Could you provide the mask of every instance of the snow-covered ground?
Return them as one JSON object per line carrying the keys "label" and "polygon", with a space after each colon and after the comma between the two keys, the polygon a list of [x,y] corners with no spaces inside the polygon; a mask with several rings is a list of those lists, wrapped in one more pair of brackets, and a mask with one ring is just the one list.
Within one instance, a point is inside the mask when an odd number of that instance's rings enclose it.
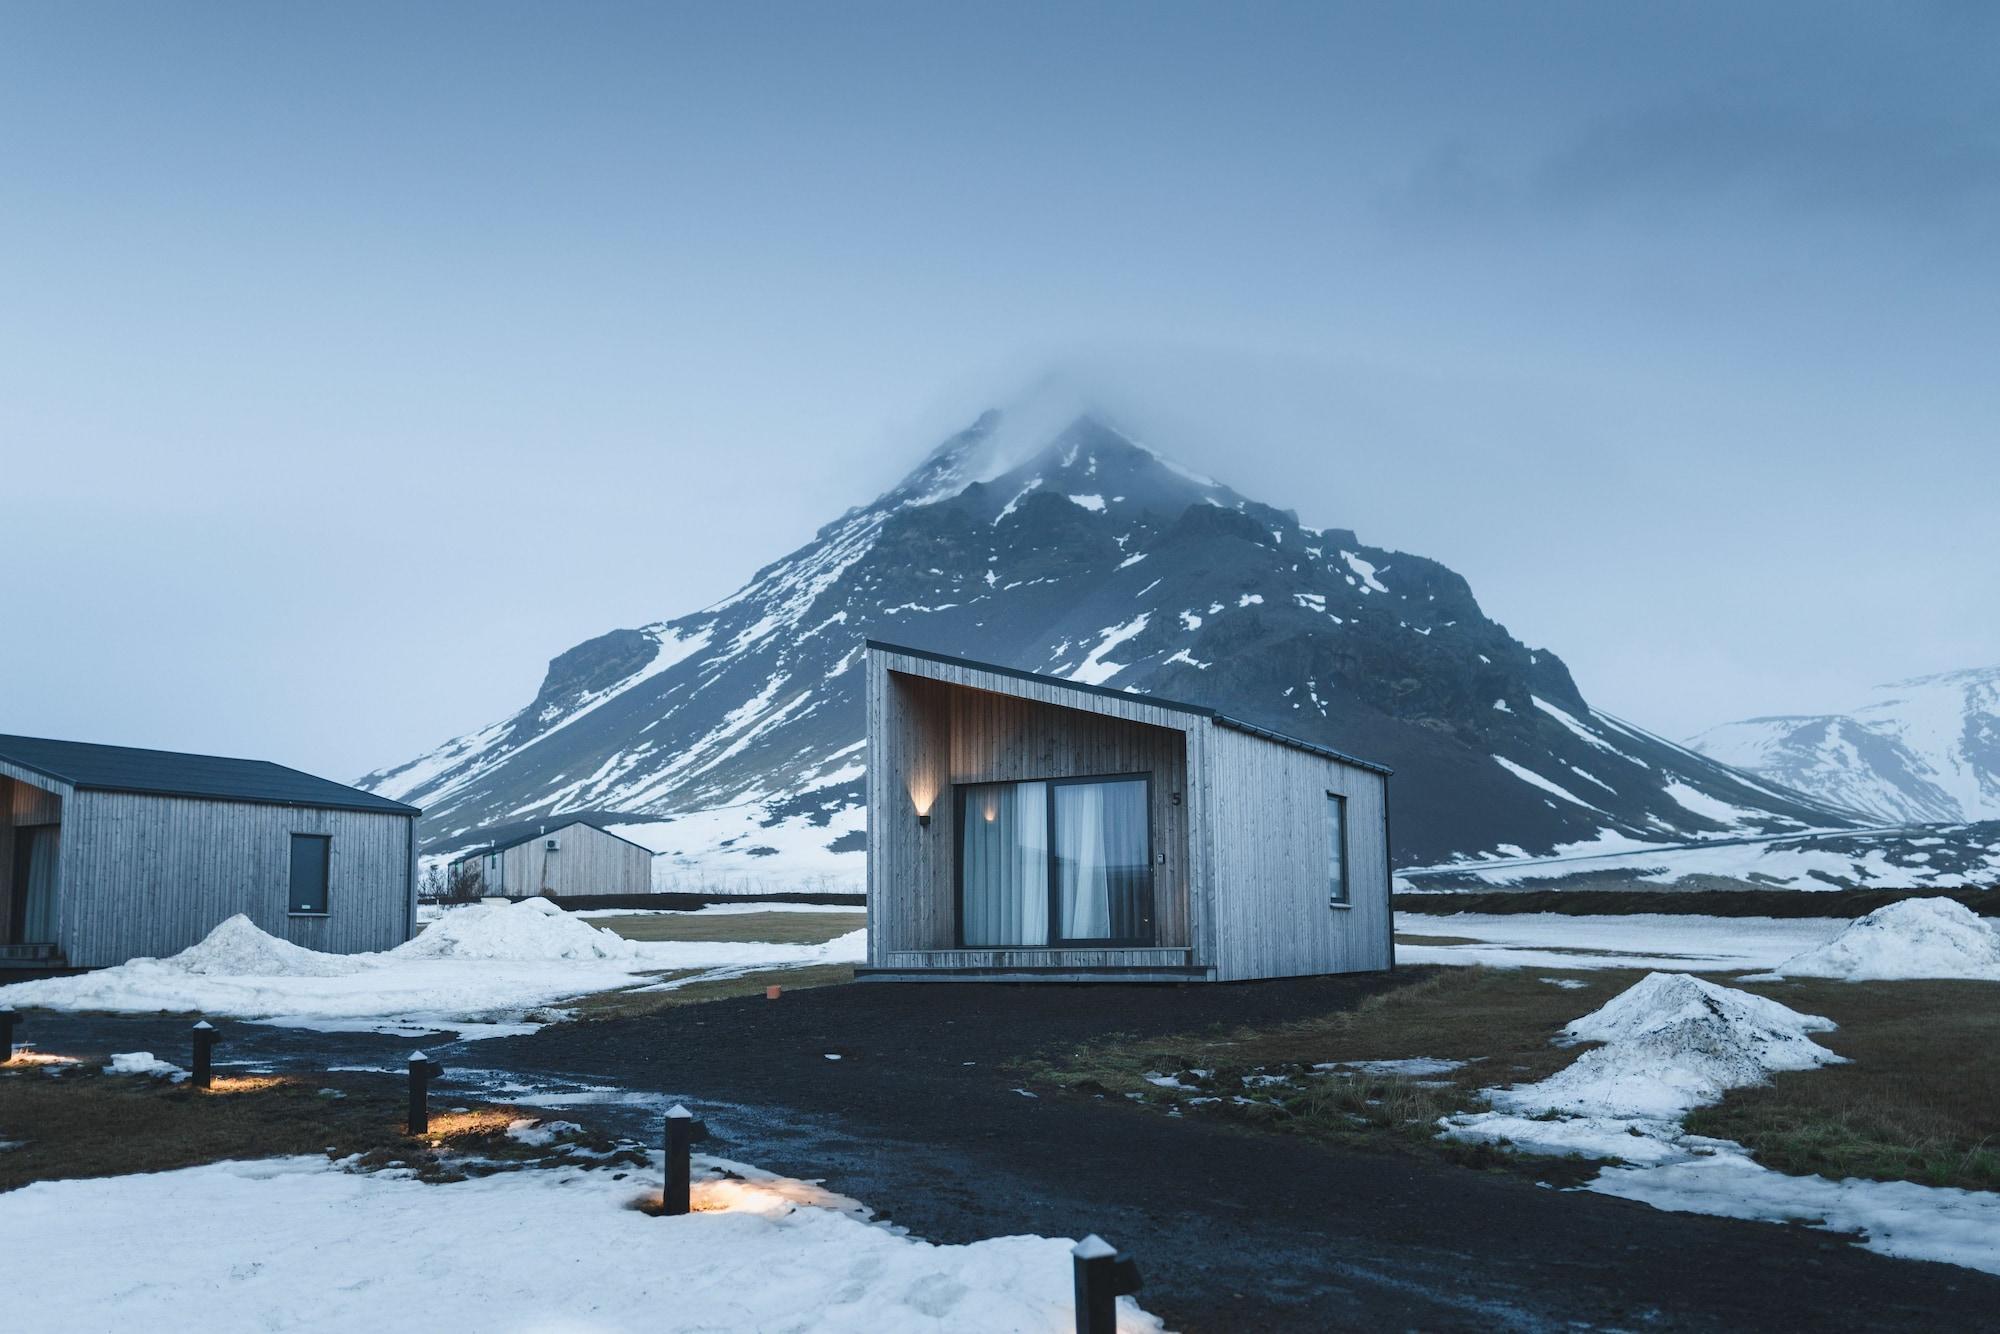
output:
{"label": "snow-covered ground", "polygon": [[1593,839],[1559,846],[1545,856],[1528,856],[1507,844],[1503,852],[1430,866],[1401,868],[1394,877],[1398,891],[1548,886],[1576,877],[1665,886],[1706,879],[1722,879],[1765,888],[1823,891],[1847,888],[1930,888],[1940,890],[1987,885],[2000,878],[2000,821],[1974,824],[1901,826],[1872,829],[1828,829],[1752,837],[1718,837],[1698,842],[1651,843],[1605,828]]}
{"label": "snow-covered ground", "polygon": [[111,1012],[197,1012],[299,1027],[415,1033],[450,1029],[470,1038],[518,1032],[558,1016],[547,1007],[584,995],[639,984],[662,971],[703,970],[677,984],[760,969],[861,961],[865,956],[865,928],[821,944],[742,942],[634,942],[579,920],[545,899],[454,908],[406,944],[380,954],[324,955],[270,936],[241,916],[226,921],[199,944],[166,959],[143,958],[87,974],[0,986],[0,1005]]}
{"label": "snow-covered ground", "polygon": [[1446,1117],[1439,1131],[1449,1138],[1498,1143],[1532,1152],[1622,1160],[1582,1187],[1675,1210],[1777,1222],[1796,1222],[1857,1235],[1861,1244],[1886,1254],[1942,1261],[2000,1274],[2000,1195],[1906,1183],[1786,1175],[1760,1166],[1735,1142],[1690,1134],[1680,1124],[1687,1111],[1719,1100],[1731,1088],[1765,1083],[1773,1072],[1806,1070],[1843,1060],[1812,1038],[1836,1027],[1830,1020],[1792,1010],[1779,1002],[1683,974],[1655,973],[1566,1027],[1562,1042],[1599,1043],[1556,1074],[1537,1083],[1485,1090],[1492,1111]]}
{"label": "snow-covered ground", "polygon": [[[37,1183],[0,1196],[0,1227],[14,1272],[37,1277],[27,1307],[39,1329],[187,1328],[221,1331],[362,1329],[389,1334],[478,1329],[503,1334],[609,1334],[614,1331],[804,1330],[882,1334],[1068,1329],[1072,1318],[1070,1241],[1030,1236],[1003,1237],[957,1246],[931,1245],[866,1220],[865,1209],[815,1187],[725,1163],[740,1177],[697,1181],[694,1213],[677,1218],[652,1217],[633,1208],[659,1180],[658,1165],[643,1178],[602,1169],[541,1168],[433,1186],[396,1174],[350,1172],[320,1157],[217,1164],[147,1175]],[[1121,1299],[1119,1329],[1129,1334],[1162,1328],[1128,1299]],[[117,1259],[114,1281],[84,1281],[105,1271],[108,1256]],[[172,1219],[199,1219],[200,1227],[162,1226]]]}
{"label": "snow-covered ground", "polygon": [[1768,969],[1833,939],[1849,924],[1845,918],[1737,918],[1666,914],[1571,916],[1559,914],[1471,914],[1429,915],[1400,912],[1395,916],[1398,935],[1461,937],[1477,942],[1465,945],[1397,944],[1397,962],[1573,969],[1640,968],[1706,972]]}

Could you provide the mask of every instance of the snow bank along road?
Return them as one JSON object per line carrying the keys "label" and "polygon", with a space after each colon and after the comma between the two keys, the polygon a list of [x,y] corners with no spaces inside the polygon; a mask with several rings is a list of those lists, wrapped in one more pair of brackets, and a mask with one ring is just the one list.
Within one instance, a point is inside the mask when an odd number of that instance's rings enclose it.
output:
{"label": "snow bank along road", "polygon": [[49,1009],[118,1012],[198,1012],[303,1027],[358,1027],[410,1034],[447,1030],[468,1034],[519,1031],[523,1021],[550,1018],[545,1008],[579,996],[642,983],[649,973],[698,968],[706,978],[763,968],[860,961],[865,956],[865,930],[858,929],[821,945],[744,942],[635,942],[598,928],[539,898],[504,904],[480,904],[449,911],[406,944],[379,954],[338,955],[317,953],[271,936],[240,915],[224,922],[195,946],[165,959],[141,958],[93,973],[0,986],[0,1003]]}
{"label": "snow bank along road", "polygon": [[[140,1176],[37,1184],[0,1196],[0,1226],[17,1272],[60,1279],[32,1282],[8,1298],[14,1329],[370,1330],[385,1334],[433,1334],[440,1330],[661,1334],[807,1329],[840,1334],[984,1333],[1068,1328],[1072,1302],[1070,1241],[1019,1235],[938,1247],[865,1220],[865,1210],[804,1183],[765,1177],[697,1181],[692,1215],[653,1217],[632,1208],[660,1174],[658,1159],[645,1180],[609,1169],[537,1168],[433,1186],[390,1173],[349,1173],[319,1157],[235,1162]],[[1126,1298],[1119,1318],[1121,1334],[1162,1328]]]}

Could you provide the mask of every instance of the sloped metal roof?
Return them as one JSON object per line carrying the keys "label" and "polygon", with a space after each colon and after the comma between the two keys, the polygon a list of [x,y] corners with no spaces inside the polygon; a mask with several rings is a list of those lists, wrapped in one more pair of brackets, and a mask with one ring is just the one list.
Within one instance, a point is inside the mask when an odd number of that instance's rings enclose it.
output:
{"label": "sloped metal roof", "polygon": [[79,789],[361,811],[417,816],[420,809],[271,762],[0,734],[0,760]]}

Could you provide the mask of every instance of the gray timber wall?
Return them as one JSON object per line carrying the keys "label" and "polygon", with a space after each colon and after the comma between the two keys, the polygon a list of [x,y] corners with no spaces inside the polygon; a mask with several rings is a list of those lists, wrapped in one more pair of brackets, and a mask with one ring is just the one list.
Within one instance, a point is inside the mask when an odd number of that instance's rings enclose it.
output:
{"label": "gray timber wall", "polygon": [[[1385,969],[1393,964],[1390,876],[1385,833],[1386,776],[1217,725],[1208,731],[1202,784],[1210,817],[1206,843],[1211,889],[1206,907],[1213,933],[1213,961],[1222,980]],[[1329,906],[1328,793],[1347,797],[1349,907]]]}
{"label": "gray timber wall", "polygon": [[[568,824],[502,852],[501,886],[486,891],[519,899],[544,894],[560,897],[580,895],[641,894],[650,891],[653,857],[650,851],[585,824]],[[545,847],[546,837],[558,838],[560,849],[550,854]]]}
{"label": "gray timber wall", "polygon": [[[411,819],[402,815],[82,790],[72,796],[63,822],[58,944],[71,965],[109,966],[139,955],[164,956],[192,945],[229,916],[242,912],[266,932],[315,950],[344,953],[388,949],[408,939],[414,927],[415,885]],[[289,913],[290,837],[293,833],[330,836],[328,913],[320,917]]]}

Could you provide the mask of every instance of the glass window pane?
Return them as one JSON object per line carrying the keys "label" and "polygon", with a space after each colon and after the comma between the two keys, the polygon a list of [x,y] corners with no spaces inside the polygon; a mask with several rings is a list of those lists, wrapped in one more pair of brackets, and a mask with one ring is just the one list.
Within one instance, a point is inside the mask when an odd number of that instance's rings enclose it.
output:
{"label": "glass window pane", "polygon": [[1054,790],[1057,876],[1059,881],[1059,933],[1071,940],[1150,940],[1152,860],[1145,780],[1136,779],[1104,782],[1058,784]]}
{"label": "glass window pane", "polygon": [[296,913],[324,913],[328,911],[327,883],[329,839],[323,836],[293,835],[291,842],[290,911]]}
{"label": "glass window pane", "polygon": [[1345,818],[1344,797],[1330,794],[1328,802],[1328,821],[1330,848],[1329,896],[1332,903],[1346,903],[1348,899],[1346,868]]}
{"label": "glass window pane", "polygon": [[1048,943],[1048,876],[1047,791],[1045,783],[969,785],[960,789],[960,835],[963,943],[968,947],[1042,946]]}

